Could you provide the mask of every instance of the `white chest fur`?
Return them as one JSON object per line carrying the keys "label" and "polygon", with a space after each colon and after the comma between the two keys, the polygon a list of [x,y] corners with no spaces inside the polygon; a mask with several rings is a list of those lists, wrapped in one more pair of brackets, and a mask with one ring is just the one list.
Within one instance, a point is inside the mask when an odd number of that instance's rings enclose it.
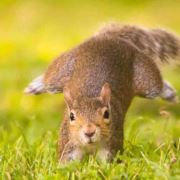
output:
{"label": "white chest fur", "polygon": [[108,149],[104,147],[98,147],[93,145],[89,145],[89,146],[81,148],[77,148],[72,152],[69,154],[69,158],[72,160],[76,160],[79,161],[83,159],[84,155],[95,155],[93,156],[97,157],[97,159],[103,162],[107,161],[109,159],[110,155],[110,153]]}

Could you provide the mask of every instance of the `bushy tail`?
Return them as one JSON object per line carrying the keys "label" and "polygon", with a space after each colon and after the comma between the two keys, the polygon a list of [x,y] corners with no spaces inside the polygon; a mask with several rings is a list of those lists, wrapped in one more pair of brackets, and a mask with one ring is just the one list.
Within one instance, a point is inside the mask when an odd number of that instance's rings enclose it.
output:
{"label": "bushy tail", "polygon": [[158,55],[161,60],[162,61],[166,61],[170,58],[176,58],[180,57],[180,38],[173,34],[161,29],[152,29],[151,32],[155,40],[156,40],[157,46]]}

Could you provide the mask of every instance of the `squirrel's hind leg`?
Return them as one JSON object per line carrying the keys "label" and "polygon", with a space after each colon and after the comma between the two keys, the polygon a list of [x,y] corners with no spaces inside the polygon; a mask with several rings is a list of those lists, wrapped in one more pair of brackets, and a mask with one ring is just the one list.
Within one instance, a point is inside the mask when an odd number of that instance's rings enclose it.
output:
{"label": "squirrel's hind leg", "polygon": [[170,85],[170,83],[164,80],[163,79],[157,66],[150,57],[144,56],[142,55],[135,59],[134,66],[134,76],[133,87],[135,95],[146,98],[153,99],[158,98],[156,97],[161,97],[161,98],[170,102],[178,102],[178,100],[175,89]]}
{"label": "squirrel's hind leg", "polygon": [[29,94],[35,94],[33,95],[41,94],[46,92],[45,87],[43,80],[43,75],[42,75],[40,76],[39,76],[36,78],[25,88],[24,93]]}
{"label": "squirrel's hind leg", "polygon": [[156,96],[149,96],[149,94],[145,94],[140,96],[146,98],[154,99],[158,97],[162,98],[164,100],[169,101],[167,102],[178,103],[179,101],[178,96],[177,96],[175,88],[167,81],[164,80],[163,82],[163,86],[161,91],[160,93],[155,95]]}
{"label": "squirrel's hind leg", "polygon": [[163,83],[163,87],[162,91],[160,95],[161,98],[170,102],[176,103],[179,102],[178,95],[177,97],[176,91],[169,82],[164,80]]}

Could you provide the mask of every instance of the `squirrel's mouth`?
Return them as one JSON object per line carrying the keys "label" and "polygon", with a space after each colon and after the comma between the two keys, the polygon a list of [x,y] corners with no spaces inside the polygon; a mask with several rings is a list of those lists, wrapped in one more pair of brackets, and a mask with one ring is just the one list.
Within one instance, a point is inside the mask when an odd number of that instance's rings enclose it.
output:
{"label": "squirrel's mouth", "polygon": [[86,143],[86,144],[91,145],[97,144],[98,142],[99,141],[92,138],[89,138]]}
{"label": "squirrel's mouth", "polygon": [[98,132],[98,130],[96,133],[89,137],[86,135],[85,135],[83,131],[80,131],[80,135],[79,138],[80,142],[84,145],[92,145],[97,144],[100,140],[100,136]]}

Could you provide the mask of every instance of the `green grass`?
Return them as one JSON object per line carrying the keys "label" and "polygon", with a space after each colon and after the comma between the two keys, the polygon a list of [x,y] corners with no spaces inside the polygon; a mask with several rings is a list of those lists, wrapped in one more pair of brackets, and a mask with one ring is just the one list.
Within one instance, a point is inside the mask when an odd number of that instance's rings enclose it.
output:
{"label": "green grass", "polygon": [[[40,74],[44,71],[51,60],[62,52],[76,45],[92,34],[102,23],[110,21],[117,21],[123,23],[127,23],[140,24],[149,27],[166,27],[180,34],[180,2],[168,0],[149,0],[143,1],[139,0],[135,1],[128,0],[114,1],[71,0],[65,1],[51,0],[35,0],[29,1],[15,0],[2,0],[0,6],[0,96],[1,100],[0,105],[0,179],[87,179],[180,179],[180,104],[173,105],[158,99],[153,101],[137,98],[134,100],[127,114],[125,125],[125,150],[123,154],[118,156],[122,159],[122,163],[99,163],[92,156],[80,163],[75,162],[68,165],[64,166],[58,164],[56,151],[58,136],[58,131],[63,114],[64,108],[63,95],[53,95],[27,96],[23,94],[23,89],[32,79]],[[171,67],[166,66],[162,71],[165,78],[170,81],[177,90],[179,96],[180,94],[180,86],[179,82],[180,70],[179,66]],[[162,110],[168,111],[168,115],[159,115]]]}
{"label": "green grass", "polygon": [[56,130],[53,134],[50,130],[44,133],[31,144],[29,143],[27,139],[23,134],[10,144],[1,144],[3,147],[0,152],[1,156],[0,157],[1,162],[0,169],[1,169],[0,176],[8,179],[10,177],[17,179],[69,179],[85,179],[118,179],[122,178],[127,179],[136,179],[140,178],[151,179],[161,179],[180,178],[180,143],[179,139],[175,137],[179,132],[177,126],[177,122],[173,117],[168,117],[169,119],[160,118],[156,120],[152,118],[140,117],[133,120],[136,122],[130,122],[126,129],[126,133],[125,150],[124,154],[118,156],[123,162],[119,164],[115,162],[111,164],[107,163],[98,163],[92,156],[80,163],[76,162],[69,165],[62,166],[57,164],[56,149],[56,143],[57,139]]}

